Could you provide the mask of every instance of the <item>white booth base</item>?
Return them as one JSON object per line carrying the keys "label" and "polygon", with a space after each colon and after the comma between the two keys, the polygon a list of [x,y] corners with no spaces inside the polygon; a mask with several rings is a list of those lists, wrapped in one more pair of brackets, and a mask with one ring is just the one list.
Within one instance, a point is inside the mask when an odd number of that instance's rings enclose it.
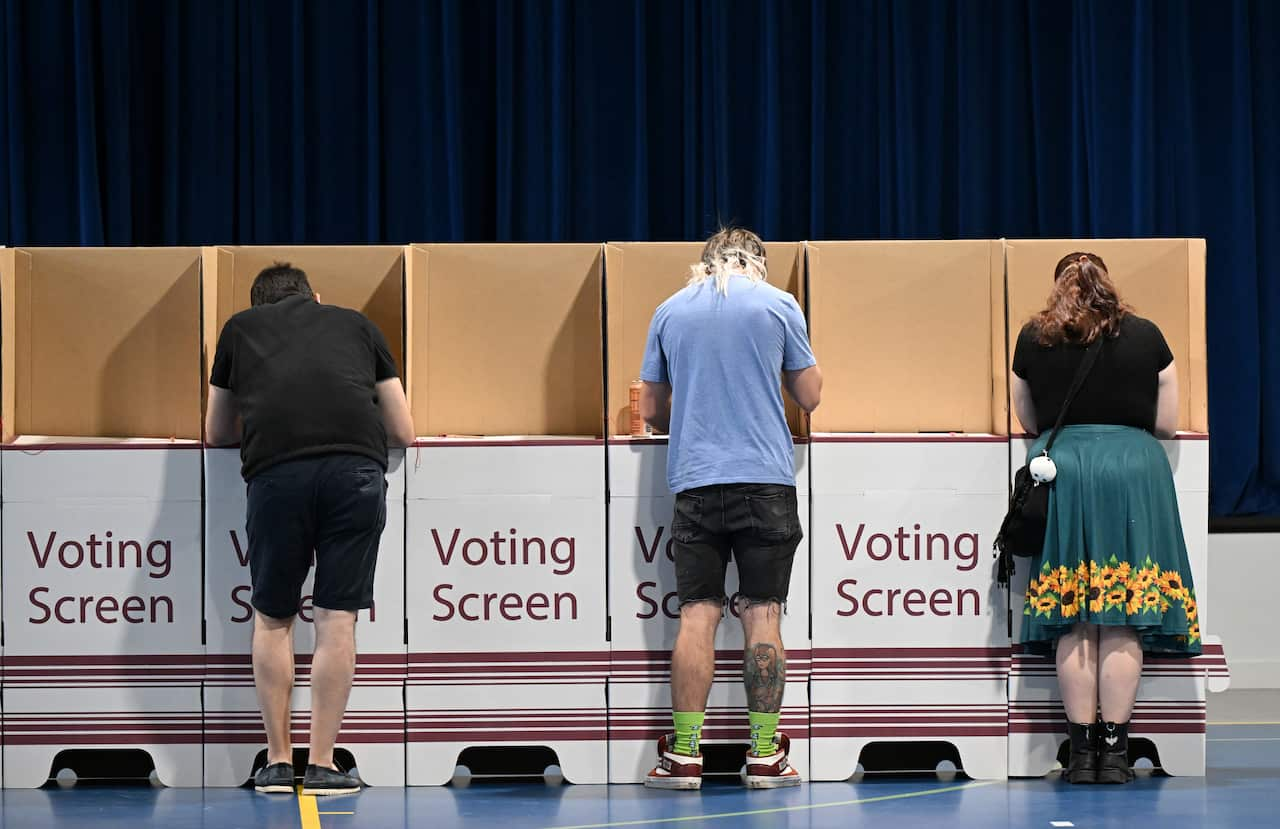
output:
{"label": "white booth base", "polygon": [[500,746],[534,746],[551,748],[567,782],[583,784],[607,783],[606,698],[604,682],[592,683],[414,685],[406,687],[408,785],[444,785],[452,779],[461,754],[466,748]]}
{"label": "white booth base", "polygon": [[201,784],[202,752],[201,693],[199,687],[103,688],[4,687],[3,741],[4,783],[6,788],[38,788],[59,770],[52,767],[56,755],[67,749],[107,750],[112,749],[135,749],[147,752],[154,763],[158,780],[166,786],[198,788]]}
{"label": "white booth base", "polygon": [[[1185,702],[1163,704],[1139,700],[1136,704],[1129,734],[1131,740],[1150,740],[1156,747],[1161,769],[1171,776],[1205,776],[1205,743],[1203,702],[1199,708]],[[1059,748],[1068,738],[1065,715],[1059,700],[1040,704],[1022,703],[1012,708],[1009,741],[1011,777],[1043,777],[1060,766],[1058,759]],[[1199,720],[1187,722],[1189,717]]]}
{"label": "white booth base", "polygon": [[[1216,637],[1206,637],[1201,655],[1190,659],[1146,659],[1129,733],[1132,739],[1149,740],[1155,747],[1162,771],[1173,776],[1204,776],[1206,765],[1206,692],[1225,690],[1229,683],[1224,649]],[[1059,746],[1069,737],[1052,659],[1015,653],[1009,687],[1009,775],[1013,777],[1042,777],[1057,767]]]}
{"label": "white booth base", "polygon": [[[1133,738],[1149,740],[1155,745],[1163,771],[1175,776],[1203,776],[1205,772],[1206,692],[1224,691],[1230,683],[1225,653],[1219,637],[1209,634],[1208,569],[1208,435],[1180,433],[1176,439],[1161,442],[1169,458],[1196,596],[1203,637],[1201,655],[1190,659],[1146,658],[1130,733]],[[1009,775],[1015,777],[1037,777],[1049,773],[1057,764],[1058,747],[1067,739],[1066,719],[1061,705],[1053,659],[1021,653],[1015,645],[1009,684]],[[1012,583],[1011,595],[1015,616],[1014,642],[1019,641],[1020,609],[1028,584],[1030,561],[1020,559]],[[1010,444],[1010,473],[1023,464],[1030,441],[1015,437]]]}
{"label": "white booth base", "polygon": [[[657,738],[673,732],[670,687],[666,682],[620,682],[611,680],[609,686],[609,783],[642,783],[657,761]],[[745,749],[749,742],[750,727],[748,720],[746,694],[741,681],[714,681],[708,700],[702,736],[702,745],[739,744]],[[804,679],[788,677],[778,730],[786,733],[791,741],[790,760],[805,781],[810,778],[809,703],[808,684]]]}
{"label": "white booth base", "polygon": [[566,781],[603,784],[607,778],[605,679],[609,657],[606,637],[605,447],[599,439],[547,436],[421,439],[407,457],[406,580],[412,597],[407,606],[408,678],[406,693],[409,785],[442,785],[450,781],[465,748],[499,746],[544,746],[555,752]]}
{"label": "white booth base", "polygon": [[1009,451],[1006,437],[978,434],[816,434],[812,437],[813,575],[812,759],[814,780],[846,780],[855,774],[864,748],[875,743],[948,743],[957,750],[964,773],[981,780],[1006,777],[1009,649],[1006,595],[995,584],[991,546],[1007,506]]}
{"label": "white booth base", "polygon": [[[348,751],[353,757],[361,779],[370,786],[405,786],[406,779],[404,706],[402,687],[357,687],[352,689],[345,717],[335,748]],[[234,787],[243,785],[254,771],[253,764],[258,753],[266,749],[265,735],[255,690],[252,686],[219,687],[205,686],[205,709],[204,782],[205,786]],[[306,748],[309,740],[311,693],[309,686],[297,686],[291,695],[293,748]]]}
{"label": "white booth base", "polygon": [[1005,779],[1008,755],[1005,681],[985,679],[931,681],[902,679],[894,681],[866,680],[825,680],[814,678],[811,683],[811,752],[814,780],[843,781],[854,775],[862,753],[868,745],[887,742],[900,743],[941,742],[951,744],[959,754],[963,773],[974,779]]}

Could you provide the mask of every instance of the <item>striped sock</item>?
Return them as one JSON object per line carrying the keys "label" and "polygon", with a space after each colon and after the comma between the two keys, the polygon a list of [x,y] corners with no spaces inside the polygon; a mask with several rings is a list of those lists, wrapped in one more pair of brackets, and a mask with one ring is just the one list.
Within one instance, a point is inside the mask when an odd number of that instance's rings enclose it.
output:
{"label": "striped sock", "polygon": [[751,732],[751,752],[758,756],[768,756],[774,754],[777,749],[774,743],[774,739],[780,716],[779,712],[767,713],[761,713],[750,711],[748,713]]}
{"label": "striped sock", "polygon": [[704,719],[704,712],[673,712],[673,719],[675,730],[675,744],[672,748],[673,752],[688,756],[695,756],[699,753],[700,735]]}

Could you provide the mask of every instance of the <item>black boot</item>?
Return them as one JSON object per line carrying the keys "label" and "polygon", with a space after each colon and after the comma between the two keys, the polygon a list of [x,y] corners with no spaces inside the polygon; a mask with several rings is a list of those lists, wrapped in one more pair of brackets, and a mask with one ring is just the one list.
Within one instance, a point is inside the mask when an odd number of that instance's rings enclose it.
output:
{"label": "black boot", "polygon": [[1097,782],[1099,748],[1098,727],[1093,724],[1080,724],[1069,722],[1070,747],[1069,762],[1064,776],[1071,784],[1091,784]]}
{"label": "black boot", "polygon": [[1099,754],[1097,782],[1109,784],[1123,784],[1134,780],[1134,774],[1129,764],[1128,751],[1128,723],[1099,722],[1093,728],[1098,732]]}

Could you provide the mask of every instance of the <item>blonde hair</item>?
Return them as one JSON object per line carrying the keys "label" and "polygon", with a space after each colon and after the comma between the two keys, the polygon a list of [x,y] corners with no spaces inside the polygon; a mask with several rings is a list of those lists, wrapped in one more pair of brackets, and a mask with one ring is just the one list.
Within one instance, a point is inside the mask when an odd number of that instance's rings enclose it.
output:
{"label": "blonde hair", "polygon": [[720,293],[727,296],[729,278],[735,274],[742,275],[754,282],[767,281],[767,262],[764,244],[758,235],[744,228],[730,227],[723,228],[708,239],[703,248],[701,260],[691,266],[688,285],[697,285],[713,279],[715,288]]}

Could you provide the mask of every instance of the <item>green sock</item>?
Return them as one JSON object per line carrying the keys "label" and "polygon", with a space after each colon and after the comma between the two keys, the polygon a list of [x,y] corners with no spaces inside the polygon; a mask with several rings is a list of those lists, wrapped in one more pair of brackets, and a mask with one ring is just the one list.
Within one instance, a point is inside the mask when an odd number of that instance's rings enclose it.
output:
{"label": "green sock", "polygon": [[750,711],[748,713],[751,732],[751,751],[758,756],[765,756],[772,755],[776,750],[774,739],[780,716],[779,712],[767,713],[761,713]]}
{"label": "green sock", "polygon": [[704,712],[673,712],[673,718],[676,740],[672,750],[676,753],[688,756],[695,756],[699,753],[700,735],[704,719]]}

